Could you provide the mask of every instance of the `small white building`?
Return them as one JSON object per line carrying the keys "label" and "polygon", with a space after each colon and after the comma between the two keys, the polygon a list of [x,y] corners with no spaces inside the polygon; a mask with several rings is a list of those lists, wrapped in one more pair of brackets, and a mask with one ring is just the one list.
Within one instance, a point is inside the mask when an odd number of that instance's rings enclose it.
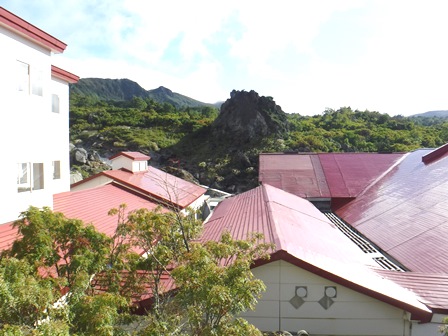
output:
{"label": "small white building", "polygon": [[199,185],[182,179],[151,166],[147,164],[150,157],[139,152],[133,152],[127,151],[118,153],[110,158],[113,169],[101,172],[71,185],[71,191],[85,190],[110,184],[120,185],[121,187],[157,202],[164,206],[177,209],[185,212],[187,208],[198,210],[202,208],[206,199],[210,197],[206,193],[207,189]]}
{"label": "small white building", "polygon": [[69,163],[69,131],[68,127],[69,113],[69,83],[77,82],[79,77],[52,65],[52,55],[64,52],[67,45],[0,6],[0,110],[2,114],[2,121],[0,125],[0,142],[2,146],[2,156],[0,180],[0,198],[2,202],[0,214],[0,224],[17,219],[21,211],[26,210],[30,205],[53,207],[53,194],[70,190]]}

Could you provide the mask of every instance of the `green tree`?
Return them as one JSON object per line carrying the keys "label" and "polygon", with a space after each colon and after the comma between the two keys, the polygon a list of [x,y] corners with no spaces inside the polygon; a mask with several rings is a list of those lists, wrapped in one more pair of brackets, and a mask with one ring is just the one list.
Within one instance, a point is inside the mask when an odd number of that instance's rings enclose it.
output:
{"label": "green tree", "polygon": [[251,264],[258,258],[267,258],[268,245],[259,243],[261,236],[255,235],[247,240],[233,240],[229,233],[224,233],[219,241],[215,242],[211,241],[204,244],[197,243],[193,245],[191,252],[187,254],[182,264],[174,269],[172,273],[179,289],[175,299],[183,311],[187,313],[188,329],[191,335],[262,335],[257,329],[237,316],[242,312],[255,307],[257,300],[265,289],[264,283],[260,279],[255,279],[250,269]]}
{"label": "green tree", "polygon": [[18,229],[20,238],[14,242],[11,249],[2,253],[0,269],[0,298],[1,302],[0,317],[0,334],[27,335],[66,335],[70,334],[85,335],[113,335],[112,330],[120,330],[119,324],[127,319],[129,302],[125,297],[115,293],[97,292],[92,286],[92,278],[109,267],[112,242],[110,238],[96,231],[92,225],[85,225],[79,220],[67,219],[60,213],[54,212],[47,208],[40,209],[31,206],[13,225]]}
{"label": "green tree", "polygon": [[[99,233],[90,225],[84,225],[81,221],[70,219],[47,208],[41,209],[30,207],[15,224],[21,236],[10,249],[3,252],[0,259],[0,335],[199,335],[261,335],[257,329],[237,316],[243,311],[253,308],[264,287],[263,283],[253,277],[250,268],[253,260],[267,256],[268,245],[259,243],[259,236],[254,236],[247,240],[232,240],[229,234],[224,234],[218,242],[200,243],[199,239],[202,225],[193,211],[182,212],[174,208],[169,211],[140,209],[126,214],[126,207],[123,205],[110,211],[110,215],[117,216],[118,225],[115,235],[109,238]],[[136,319],[130,315],[134,301],[146,292],[149,285],[153,294],[155,304],[141,323],[129,324]],[[176,285],[174,289],[163,287],[167,278]],[[136,254],[132,249],[137,249],[143,254]]]}

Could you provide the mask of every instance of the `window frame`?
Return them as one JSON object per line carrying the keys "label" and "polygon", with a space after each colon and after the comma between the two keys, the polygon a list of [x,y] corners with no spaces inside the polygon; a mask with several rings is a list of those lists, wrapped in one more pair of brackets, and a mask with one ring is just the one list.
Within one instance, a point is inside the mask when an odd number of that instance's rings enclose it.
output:
{"label": "window frame", "polygon": [[19,60],[18,59],[16,63],[17,71],[17,90],[18,92],[22,92],[25,94],[29,94],[30,92],[30,64],[27,63]]}
{"label": "window frame", "polygon": [[61,164],[60,160],[54,160],[53,162],[52,160],[53,174],[53,180],[60,180],[61,178]]}
{"label": "window frame", "polygon": [[60,112],[60,100],[59,95],[53,93],[52,96],[52,112],[55,113],[59,114]]}

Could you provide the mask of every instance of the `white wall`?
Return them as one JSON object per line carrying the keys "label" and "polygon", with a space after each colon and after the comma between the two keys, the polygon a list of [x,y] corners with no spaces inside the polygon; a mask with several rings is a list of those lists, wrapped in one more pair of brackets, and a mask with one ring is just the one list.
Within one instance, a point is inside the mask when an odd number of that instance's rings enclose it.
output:
{"label": "white wall", "polygon": [[105,185],[113,181],[114,180],[110,178],[102,175],[100,175],[88,180],[83,180],[79,185],[73,186],[71,187],[71,191],[85,190],[88,189]]}
{"label": "white wall", "polygon": [[115,170],[119,170],[117,169],[123,168],[133,172],[134,170],[133,164],[133,160],[127,157],[123,156],[119,156],[111,160],[112,169]]}
{"label": "white wall", "polygon": [[[0,55],[0,110],[2,121],[0,125],[0,140],[2,151],[0,166],[0,197],[2,201],[0,207],[0,224],[16,219],[21,211],[25,210],[31,205],[40,207],[53,205],[52,194],[69,190],[68,121],[68,84],[51,78],[51,52],[5,29],[0,26],[0,47],[2,51]],[[17,193],[17,164],[27,162],[44,164],[44,190]],[[40,71],[42,78],[42,96],[32,94],[32,92],[19,92],[18,87],[18,61],[30,64],[30,78],[32,82]],[[61,180],[53,180],[52,164],[56,160],[61,161]],[[51,106],[53,93],[57,93],[60,97],[60,113],[53,113]]]}
{"label": "white wall", "polygon": [[[267,290],[257,304],[255,311],[248,312],[243,315],[250,322],[263,331],[282,330],[293,332],[304,329],[311,335],[370,335],[405,336],[410,335],[410,330],[408,318],[408,314],[402,310],[327,280],[284,261],[277,261],[254,269],[253,272],[256,277],[262,279],[267,287]],[[337,286],[337,297],[333,299],[335,303],[325,310],[318,302],[324,295],[324,286]],[[303,305],[296,309],[289,301],[295,294],[296,286],[307,286],[308,294]]]}
{"label": "white wall", "polygon": [[440,336],[442,335],[439,330],[439,328],[443,325],[442,321],[447,316],[439,314],[434,314],[431,322],[430,323],[420,324],[418,322],[414,322],[412,326],[412,336]]}

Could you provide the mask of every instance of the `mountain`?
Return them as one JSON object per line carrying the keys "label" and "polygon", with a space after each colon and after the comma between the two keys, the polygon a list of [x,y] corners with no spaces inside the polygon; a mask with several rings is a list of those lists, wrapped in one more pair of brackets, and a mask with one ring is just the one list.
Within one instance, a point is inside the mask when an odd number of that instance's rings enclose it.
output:
{"label": "mountain", "polygon": [[430,111],[423,113],[413,115],[410,117],[435,117],[444,118],[448,118],[448,110],[437,110],[435,111]]}
{"label": "mountain", "polygon": [[215,104],[208,104],[174,92],[169,89],[162,86],[152,90],[145,90],[137,83],[128,79],[115,79],[93,78],[83,78],[76,83],[70,85],[70,94],[75,95],[90,96],[99,100],[112,101],[130,101],[134,96],[144,99],[150,98],[159,103],[167,103],[171,104],[177,108],[188,107],[192,107],[209,106],[216,107]]}

